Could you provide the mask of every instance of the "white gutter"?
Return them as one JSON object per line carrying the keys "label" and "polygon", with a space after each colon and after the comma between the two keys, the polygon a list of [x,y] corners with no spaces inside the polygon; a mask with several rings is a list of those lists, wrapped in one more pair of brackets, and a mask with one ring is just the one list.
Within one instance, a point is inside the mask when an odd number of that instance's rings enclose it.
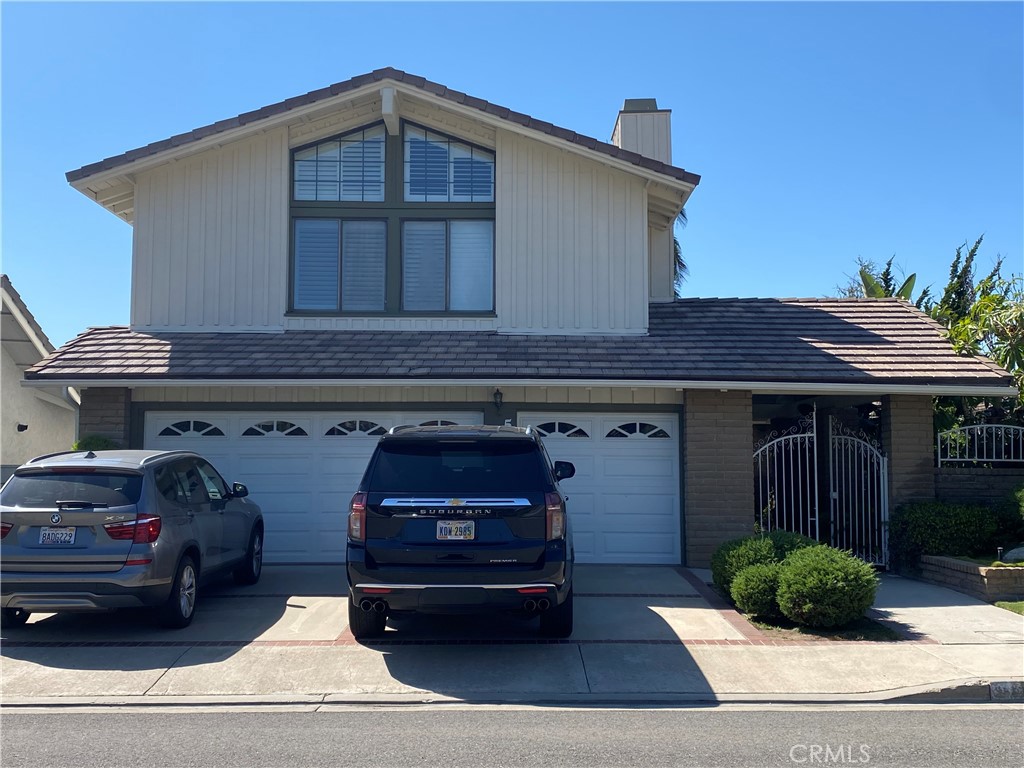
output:
{"label": "white gutter", "polygon": [[684,390],[734,390],[768,394],[909,394],[936,396],[1012,396],[1019,393],[1013,386],[982,386],[910,384],[887,384],[883,381],[869,384],[727,381],[684,381],[676,380],[526,379],[498,378],[473,379],[408,377],[381,379],[170,379],[51,379],[22,381],[24,386],[33,387],[72,386],[80,388],[197,387],[447,387],[509,387],[646,388]]}

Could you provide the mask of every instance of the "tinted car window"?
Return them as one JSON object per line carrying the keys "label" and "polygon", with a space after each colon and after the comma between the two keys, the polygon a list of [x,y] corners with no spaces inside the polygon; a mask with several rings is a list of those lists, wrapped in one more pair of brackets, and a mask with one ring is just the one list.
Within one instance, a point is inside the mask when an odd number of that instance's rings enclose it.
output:
{"label": "tinted car window", "polygon": [[205,484],[198,470],[195,460],[184,460],[173,465],[173,469],[179,476],[188,504],[201,504],[208,503],[210,499],[207,493]]}
{"label": "tinted car window", "polygon": [[55,508],[57,501],[76,501],[111,507],[136,504],[139,500],[142,486],[142,475],[104,472],[69,473],[65,472],[35,472],[14,475],[4,487],[0,499],[1,505],[17,508]]}
{"label": "tinted car window", "polygon": [[198,470],[206,488],[207,493],[210,499],[216,501],[226,499],[229,495],[227,487],[225,483],[217,471],[207,461],[198,461]]}
{"label": "tinted car window", "polygon": [[532,441],[510,441],[432,442],[428,443],[391,441],[382,443],[370,477],[370,489],[389,492],[438,493],[498,492],[524,488],[540,489],[546,486],[543,459]]}
{"label": "tinted car window", "polygon": [[155,473],[155,483],[158,491],[163,497],[172,502],[179,504],[186,504],[187,501],[184,489],[181,484],[181,477],[170,464],[157,469]]}

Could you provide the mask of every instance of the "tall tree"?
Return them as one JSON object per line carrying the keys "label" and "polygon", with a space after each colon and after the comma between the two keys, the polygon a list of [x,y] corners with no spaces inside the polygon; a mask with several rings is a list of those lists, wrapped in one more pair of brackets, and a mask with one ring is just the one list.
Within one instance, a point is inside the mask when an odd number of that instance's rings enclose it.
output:
{"label": "tall tree", "polygon": [[[674,234],[673,241],[674,263],[674,290],[677,297],[681,296],[682,290],[682,285],[689,273],[689,268],[684,258],[678,236]],[[681,229],[686,227],[688,221],[685,206],[679,213],[674,223]]]}

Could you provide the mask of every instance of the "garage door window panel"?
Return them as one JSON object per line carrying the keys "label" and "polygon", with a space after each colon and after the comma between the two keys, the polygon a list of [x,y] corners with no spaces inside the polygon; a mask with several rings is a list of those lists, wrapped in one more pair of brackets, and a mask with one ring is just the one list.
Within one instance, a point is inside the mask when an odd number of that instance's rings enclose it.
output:
{"label": "garage door window panel", "polygon": [[382,426],[376,422],[365,420],[348,420],[335,425],[326,431],[325,436],[330,437],[359,436],[378,436],[386,434],[387,430]]}
{"label": "garage door window panel", "polygon": [[628,422],[619,425],[613,428],[607,433],[605,437],[610,438],[648,437],[649,438],[669,438],[670,436],[664,429],[656,425],[644,422]]}
{"label": "garage door window panel", "polygon": [[301,437],[308,436],[308,432],[301,427],[291,422],[282,420],[274,420],[255,424],[243,431],[242,435],[246,437],[278,436],[293,437]]}

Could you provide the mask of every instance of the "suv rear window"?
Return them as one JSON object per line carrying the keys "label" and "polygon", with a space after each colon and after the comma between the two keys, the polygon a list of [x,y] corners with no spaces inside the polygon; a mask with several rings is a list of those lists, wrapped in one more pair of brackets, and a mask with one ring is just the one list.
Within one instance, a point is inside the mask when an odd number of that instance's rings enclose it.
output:
{"label": "suv rear window", "polygon": [[55,508],[58,501],[72,501],[111,507],[136,504],[140,499],[143,477],[137,474],[106,472],[31,472],[12,476],[0,494],[0,505],[13,508]]}
{"label": "suv rear window", "polygon": [[542,455],[533,441],[489,441],[466,441],[408,442],[388,441],[381,444],[369,481],[369,490],[383,492],[438,493],[479,493],[506,492],[519,489],[541,491],[547,486]]}

